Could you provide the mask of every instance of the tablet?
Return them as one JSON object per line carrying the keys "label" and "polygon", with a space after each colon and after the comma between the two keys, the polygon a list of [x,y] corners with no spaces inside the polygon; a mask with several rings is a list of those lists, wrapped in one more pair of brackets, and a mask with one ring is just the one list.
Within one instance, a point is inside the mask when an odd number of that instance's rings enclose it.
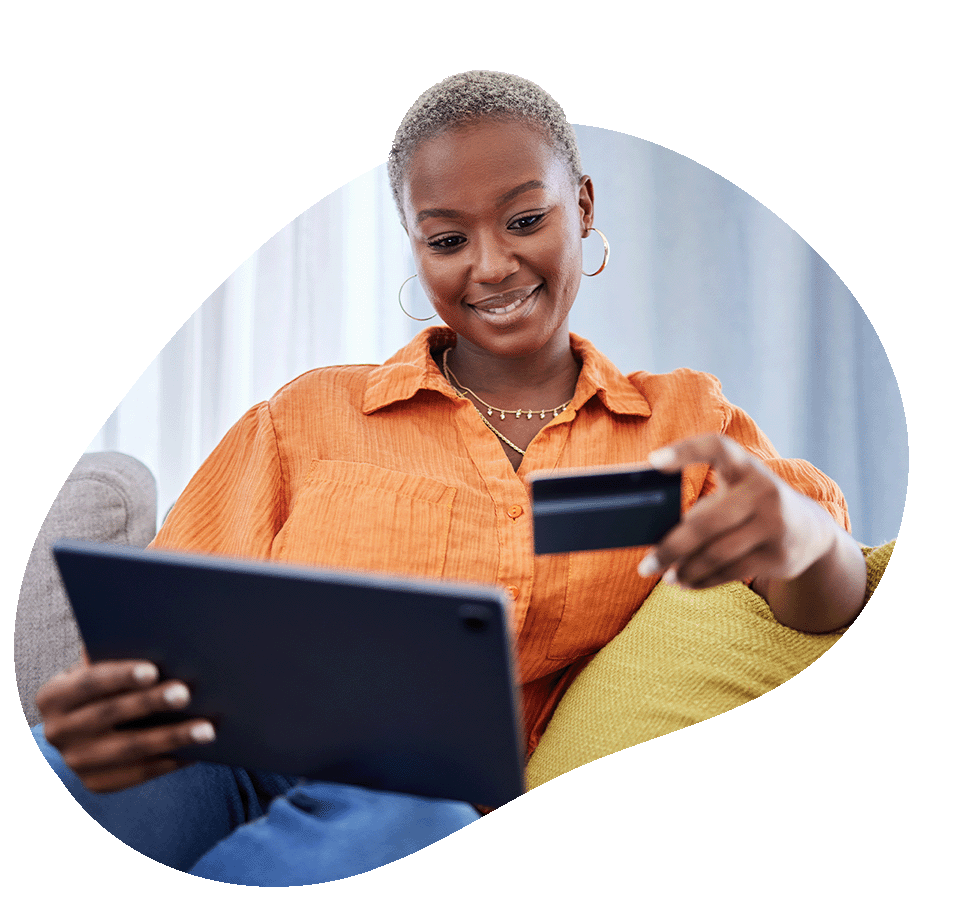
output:
{"label": "tablet", "polygon": [[156,662],[163,677],[182,679],[193,694],[185,712],[164,714],[165,718],[206,717],[216,726],[216,741],[177,751],[181,757],[496,807],[522,794],[524,753],[519,696],[509,622],[510,601],[495,587],[422,580],[62,540],[52,548],[90,660],[141,658]]}

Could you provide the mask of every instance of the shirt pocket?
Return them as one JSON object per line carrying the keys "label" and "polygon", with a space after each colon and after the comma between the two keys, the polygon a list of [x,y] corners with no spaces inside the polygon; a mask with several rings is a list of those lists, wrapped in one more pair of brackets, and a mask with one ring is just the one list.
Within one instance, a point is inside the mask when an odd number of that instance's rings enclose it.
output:
{"label": "shirt pocket", "polygon": [[[622,630],[658,581],[658,576],[643,578],[637,574],[638,564],[649,550],[647,546],[566,554],[567,563],[566,586],[558,622],[547,652],[548,659],[569,662],[598,651]],[[682,484],[682,513],[695,503],[697,495],[695,486],[686,477]]]}
{"label": "shirt pocket", "polygon": [[444,572],[455,488],[428,477],[389,470],[365,463],[330,460],[313,460],[301,491],[294,497],[291,513],[275,540],[271,554],[275,559],[312,565],[439,578]]}

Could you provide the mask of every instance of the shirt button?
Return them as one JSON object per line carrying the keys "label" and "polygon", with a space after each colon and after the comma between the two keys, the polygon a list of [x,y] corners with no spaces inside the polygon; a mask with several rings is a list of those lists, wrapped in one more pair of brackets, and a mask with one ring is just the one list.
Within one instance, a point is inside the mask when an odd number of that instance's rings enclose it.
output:
{"label": "shirt button", "polygon": [[523,513],[523,508],[519,505],[514,505],[509,508],[507,513],[510,518],[514,520],[520,517]]}
{"label": "shirt button", "polygon": [[512,585],[510,585],[505,588],[505,592],[510,600],[516,600],[519,595],[519,589]]}

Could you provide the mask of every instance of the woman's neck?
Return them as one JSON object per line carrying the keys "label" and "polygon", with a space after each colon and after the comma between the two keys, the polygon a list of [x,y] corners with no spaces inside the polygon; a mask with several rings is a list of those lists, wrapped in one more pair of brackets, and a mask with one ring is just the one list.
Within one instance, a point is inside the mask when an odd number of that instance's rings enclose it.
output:
{"label": "woman's neck", "polygon": [[572,353],[567,332],[564,341],[552,342],[532,355],[520,357],[503,357],[491,354],[462,339],[448,353],[447,362],[453,374],[460,384],[479,395],[486,402],[505,409],[533,409],[552,408],[566,403],[573,395],[580,368],[579,362]]}

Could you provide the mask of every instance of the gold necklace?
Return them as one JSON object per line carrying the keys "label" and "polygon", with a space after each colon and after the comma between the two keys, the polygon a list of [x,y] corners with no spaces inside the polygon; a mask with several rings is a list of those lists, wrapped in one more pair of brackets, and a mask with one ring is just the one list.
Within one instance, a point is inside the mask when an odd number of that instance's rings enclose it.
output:
{"label": "gold necklace", "polygon": [[[498,410],[501,419],[505,419],[505,412],[515,413],[518,419],[522,413],[527,412],[527,418],[532,418],[532,411],[520,410],[503,410],[487,404],[472,391],[462,385],[450,369],[447,357],[451,347],[447,347],[443,353],[442,360],[443,374],[460,397],[469,394],[487,408],[487,416],[482,413],[474,402],[474,407],[484,424],[501,440],[508,446],[524,457],[526,451],[518,446],[499,431],[486,417],[492,415],[491,410]],[[554,417],[567,408],[570,401],[568,401],[560,407],[551,410]],[[547,410],[543,410],[537,413],[542,419]]]}
{"label": "gold necklace", "polygon": [[444,374],[448,381],[452,381],[455,388],[459,394],[468,394],[482,406],[486,408],[486,416],[491,417],[493,411],[499,412],[501,420],[505,419],[507,413],[512,414],[519,418],[525,414],[528,419],[532,419],[534,414],[543,419],[547,413],[551,413],[554,418],[566,409],[571,401],[565,403],[555,408],[536,411],[519,409],[520,410],[504,410],[489,404],[472,391],[461,384],[450,368],[447,359],[450,347],[444,350],[443,359]]}

